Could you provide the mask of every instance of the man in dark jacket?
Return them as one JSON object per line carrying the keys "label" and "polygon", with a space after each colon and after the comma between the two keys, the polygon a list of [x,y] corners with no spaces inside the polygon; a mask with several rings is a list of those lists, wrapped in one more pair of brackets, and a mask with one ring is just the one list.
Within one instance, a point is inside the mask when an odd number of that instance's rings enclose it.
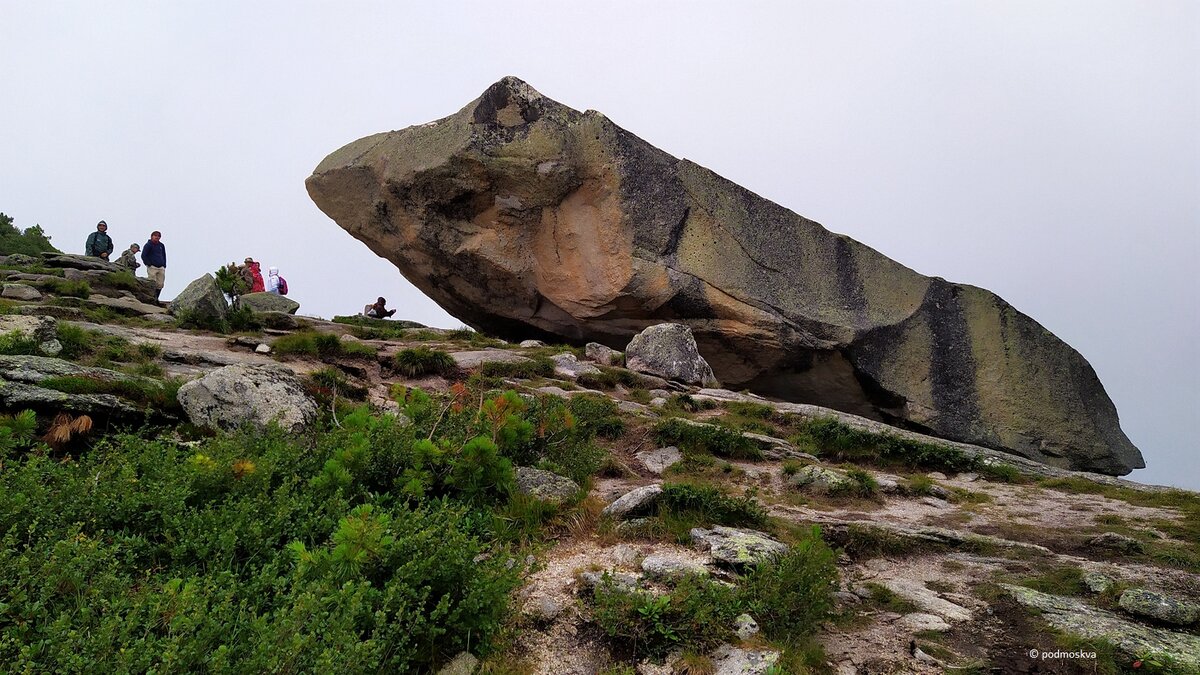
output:
{"label": "man in dark jacket", "polygon": [[105,221],[101,220],[97,225],[97,231],[90,234],[85,245],[85,255],[99,257],[107,261],[114,248],[113,243],[107,232],[107,225]]}
{"label": "man in dark jacket", "polygon": [[161,243],[161,232],[154,231],[142,249],[141,258],[147,269],[147,277],[157,285],[156,299],[160,293],[165,283],[166,256],[165,245]]}

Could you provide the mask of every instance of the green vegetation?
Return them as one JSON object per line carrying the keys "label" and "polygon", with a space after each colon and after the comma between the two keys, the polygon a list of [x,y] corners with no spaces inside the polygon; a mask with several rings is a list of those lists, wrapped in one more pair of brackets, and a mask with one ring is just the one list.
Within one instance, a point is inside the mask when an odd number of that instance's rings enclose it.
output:
{"label": "green vegetation", "polygon": [[675,583],[667,594],[655,595],[645,591],[620,588],[606,575],[593,591],[593,617],[606,634],[620,645],[632,651],[634,657],[659,656],[678,647],[693,652],[703,652],[722,642],[732,640],[734,618],[746,611],[756,618],[768,638],[787,644],[799,644],[813,635],[832,607],[831,594],[836,576],[833,553],[821,540],[819,531],[815,528],[796,543],[788,553],[772,561],[762,563],[742,577],[738,586],[732,588],[700,576],[687,576]]}
{"label": "green vegetation", "polygon": [[568,408],[574,417],[580,430],[585,433],[606,438],[617,438],[625,433],[625,424],[622,418],[617,404],[610,398],[603,396],[591,394],[578,394],[569,399]]}
{"label": "green vegetation", "polygon": [[23,230],[15,226],[13,218],[0,212],[0,255],[25,254],[23,255],[37,256],[42,252],[61,252],[50,243],[50,237],[45,234],[40,225],[34,225]]}
{"label": "green vegetation", "polygon": [[718,425],[694,424],[678,419],[665,419],[656,424],[653,431],[656,440],[660,446],[674,445],[686,453],[700,453],[738,459],[762,459],[762,453],[755,443],[740,433]]}
{"label": "green vegetation", "polygon": [[876,433],[850,427],[830,417],[803,421],[791,441],[800,449],[828,460],[843,462],[866,463],[887,467],[912,467],[924,470],[936,470],[958,472],[978,469],[979,462],[962,451],[951,446],[916,441],[885,433]]}
{"label": "green vegetation", "polygon": [[[483,397],[459,383],[444,399],[415,389],[399,390],[399,403],[410,425],[357,408],[339,418],[337,427],[294,436],[275,429],[215,435],[187,445],[129,435],[109,436],[79,457],[65,462],[41,450],[13,453],[34,430],[32,414],[0,421],[0,608],[0,661],[18,672],[93,670],[99,663],[119,671],[277,671],[402,672],[434,670],[464,648],[486,657],[507,616],[507,604],[522,571],[512,546],[537,541],[562,518],[580,518],[569,508],[514,494],[513,464],[552,464],[583,481],[605,456],[591,442],[609,411],[590,402],[579,407],[580,423],[564,401],[553,397],[529,401],[510,391]],[[62,390],[127,392],[118,384],[62,377],[49,383]],[[330,369],[313,376],[312,381],[343,388],[340,374]],[[78,344],[92,346],[85,334]]]}
{"label": "green vegetation", "polygon": [[393,360],[393,366],[395,370],[407,377],[411,378],[434,374],[441,375],[451,375],[458,370],[457,364],[449,353],[424,346],[404,349],[394,355]]}
{"label": "green vegetation", "polygon": [[120,271],[106,273],[103,278],[103,285],[118,289],[133,290],[140,288],[140,283],[132,271],[124,270]]}
{"label": "green vegetation", "polygon": [[593,389],[611,390],[619,386],[623,386],[627,388],[645,388],[646,384],[644,378],[633,372],[622,368],[614,368],[606,366],[597,366],[601,372],[597,374],[581,374],[577,381],[580,386]]}
{"label": "green vegetation", "polygon": [[478,370],[480,374],[486,377],[532,379],[551,376],[554,372],[554,363],[549,357],[542,355],[534,355],[528,361],[512,362],[486,362],[481,364]]}
{"label": "green vegetation", "polygon": [[830,495],[836,497],[845,497],[863,499],[875,498],[879,492],[879,485],[871,474],[857,467],[849,467],[846,472],[848,480],[833,486],[830,490]]}
{"label": "green vegetation", "polygon": [[91,295],[91,286],[85,281],[71,281],[63,279],[46,279],[32,283],[44,290],[59,296],[86,298]]}
{"label": "green vegetation", "polygon": [[160,381],[147,379],[142,380],[134,379],[108,380],[93,377],[75,376],[60,376],[45,379],[38,384],[42,387],[70,394],[111,394],[160,412],[175,412],[179,410],[176,395],[183,381],[179,380]]}
{"label": "green vegetation", "polygon": [[[362,316],[334,316],[332,322],[352,326],[352,334],[359,339],[384,340],[412,340],[412,329],[425,329],[422,324],[410,321],[386,319],[379,319]],[[442,336],[438,335],[434,339]]]}
{"label": "green vegetation", "polygon": [[338,335],[307,330],[292,333],[276,339],[271,345],[273,354],[281,356],[308,356],[326,360],[342,357],[349,358],[374,358],[377,354],[375,347],[341,339]]}

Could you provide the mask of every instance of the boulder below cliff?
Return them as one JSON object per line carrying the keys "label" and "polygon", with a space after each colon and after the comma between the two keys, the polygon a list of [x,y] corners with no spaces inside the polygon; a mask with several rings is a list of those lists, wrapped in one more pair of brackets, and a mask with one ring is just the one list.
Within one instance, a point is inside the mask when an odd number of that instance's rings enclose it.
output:
{"label": "boulder below cliff", "polygon": [[799,402],[815,403],[959,441],[1000,448],[1052,465],[1116,474],[1144,466],[1141,454],[1120,429],[1116,410],[1090,365],[1078,352],[991,292],[921,274],[696,165],[655,148],[594,111],[580,112],[545,97],[514,77],[499,81],[458,113],[435,122],[362,138],[329,155],[306,182],[309,194],[323,211],[377,254],[394,262],[406,278],[467,325],[509,339],[552,336],[624,349],[634,334],[658,322],[683,323],[692,329],[700,352],[722,384]]}

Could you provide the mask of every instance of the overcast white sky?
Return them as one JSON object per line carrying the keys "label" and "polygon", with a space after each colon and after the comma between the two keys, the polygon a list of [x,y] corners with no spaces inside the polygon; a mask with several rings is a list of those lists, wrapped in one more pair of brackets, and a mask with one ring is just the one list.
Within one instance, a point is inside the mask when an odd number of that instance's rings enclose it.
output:
{"label": "overcast white sky", "polygon": [[62,250],[78,252],[98,219],[106,219],[119,251],[158,228],[168,249],[167,298],[200,274],[249,255],[281,269],[304,313],[326,316],[354,312],[380,293],[406,318],[448,328],[459,324],[323,215],[308,198],[302,182],[327,153],[361,136],[448,116],[508,73],[577,110],[591,108],[670,153],[691,159],[781,204],[873,247],[920,272],[990,288],[1078,349],[1093,364],[1150,467],[1132,478],[1200,489],[1200,459],[1194,429],[1200,414],[1200,281],[1200,2],[1070,2],[554,2],[23,2],[0,0],[0,208],[23,227],[40,223]]}

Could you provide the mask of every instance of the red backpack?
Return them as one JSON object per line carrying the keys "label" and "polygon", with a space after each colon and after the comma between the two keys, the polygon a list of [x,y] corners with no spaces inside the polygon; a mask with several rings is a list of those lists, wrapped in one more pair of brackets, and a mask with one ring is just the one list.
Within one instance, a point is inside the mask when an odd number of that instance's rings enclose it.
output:
{"label": "red backpack", "polygon": [[287,295],[288,291],[288,286],[286,281],[281,275],[278,279],[278,291],[280,295]]}

